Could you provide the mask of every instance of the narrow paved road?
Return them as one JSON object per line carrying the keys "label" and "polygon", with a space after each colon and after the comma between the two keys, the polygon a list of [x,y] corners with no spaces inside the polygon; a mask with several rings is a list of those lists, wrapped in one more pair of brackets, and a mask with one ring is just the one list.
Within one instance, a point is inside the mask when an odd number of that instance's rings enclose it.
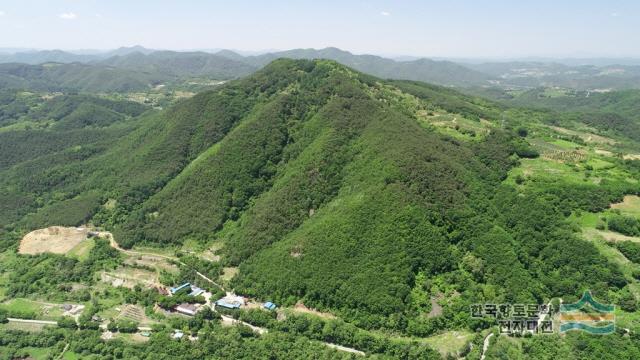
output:
{"label": "narrow paved road", "polygon": [[61,353],[56,358],[56,360],[58,360],[62,359],[65,353],[69,348],[70,344],[68,343],[67,343]]}
{"label": "narrow paved road", "polygon": [[221,315],[222,323],[228,325],[236,325],[241,324],[250,327],[253,331],[258,333],[261,334],[267,333],[269,331],[265,328],[263,328],[252,325],[246,322],[241,321],[225,315]]}
{"label": "narrow paved road", "polygon": [[[255,332],[261,334],[267,333],[268,329],[260,327],[255,326],[243,321],[237,320],[231,317],[225,315],[221,315],[221,320],[223,324],[231,326],[232,325],[236,325],[241,324],[249,327]],[[343,346],[325,342],[321,342],[325,345],[329,347],[340,351],[352,353],[358,355],[364,356],[365,353],[356,349]]]}
{"label": "narrow paved road", "polygon": [[487,335],[484,340],[482,354],[481,356],[481,360],[485,360],[485,356],[487,351],[489,347],[490,342],[490,338],[495,334],[491,333]]}
{"label": "narrow paved road", "polygon": [[340,351],[347,352],[362,356],[365,356],[365,353],[361,351],[351,348],[343,346],[325,342],[324,344],[329,347]]}

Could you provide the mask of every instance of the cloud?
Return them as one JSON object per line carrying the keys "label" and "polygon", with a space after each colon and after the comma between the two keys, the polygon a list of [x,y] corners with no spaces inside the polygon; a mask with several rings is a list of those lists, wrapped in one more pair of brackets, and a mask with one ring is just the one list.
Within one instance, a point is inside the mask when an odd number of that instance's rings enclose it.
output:
{"label": "cloud", "polygon": [[613,12],[609,15],[611,15],[611,17],[618,17],[621,15],[617,12]]}
{"label": "cloud", "polygon": [[4,11],[0,11],[0,17],[5,16],[6,13]]}
{"label": "cloud", "polygon": [[382,11],[380,14],[380,15],[385,16],[391,16],[391,13],[386,11]]}
{"label": "cloud", "polygon": [[59,15],[59,18],[65,20],[73,20],[77,19],[78,15],[72,12],[67,12],[69,13],[63,13]]}

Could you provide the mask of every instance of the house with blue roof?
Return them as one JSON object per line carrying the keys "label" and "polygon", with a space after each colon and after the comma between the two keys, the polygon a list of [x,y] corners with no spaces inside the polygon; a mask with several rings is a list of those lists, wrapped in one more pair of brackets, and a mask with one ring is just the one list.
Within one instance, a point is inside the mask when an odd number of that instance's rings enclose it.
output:
{"label": "house with blue roof", "polygon": [[242,303],[233,301],[235,302],[228,301],[224,299],[220,299],[215,302],[215,305],[218,306],[229,309],[239,309],[241,306],[241,304]]}
{"label": "house with blue roof", "polygon": [[205,291],[205,290],[195,286],[192,286],[191,289],[191,293],[190,291],[189,296],[194,296],[192,297],[198,296],[204,293]]}
{"label": "house with blue roof", "polygon": [[174,295],[182,291],[191,291],[191,284],[187,282],[187,283],[181,285],[177,287],[174,287],[170,288],[170,291],[172,295]]}

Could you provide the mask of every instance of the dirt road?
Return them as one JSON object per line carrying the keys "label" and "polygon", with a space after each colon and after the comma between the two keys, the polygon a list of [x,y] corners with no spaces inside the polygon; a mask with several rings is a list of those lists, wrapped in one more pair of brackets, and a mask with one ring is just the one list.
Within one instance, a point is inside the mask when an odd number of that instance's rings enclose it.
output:
{"label": "dirt road", "polygon": [[495,334],[491,333],[487,335],[484,340],[482,354],[481,356],[481,360],[485,360],[485,356],[487,351],[489,347],[490,342],[490,338]]}

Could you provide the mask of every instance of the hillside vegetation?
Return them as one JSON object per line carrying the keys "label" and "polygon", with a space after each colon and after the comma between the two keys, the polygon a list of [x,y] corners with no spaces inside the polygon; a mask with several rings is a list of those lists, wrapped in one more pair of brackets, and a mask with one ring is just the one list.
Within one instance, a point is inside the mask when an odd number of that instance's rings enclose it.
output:
{"label": "hillside vegetation", "polygon": [[[290,308],[299,302],[340,319],[335,322],[292,318],[281,324],[249,312],[247,319],[276,331],[279,343],[290,343],[292,334],[325,341],[338,340],[388,358],[438,357],[432,349],[407,341],[404,347],[397,338],[419,339],[455,330],[482,331],[496,325],[494,320],[472,318],[468,308],[475,303],[546,303],[555,298],[575,301],[587,288],[601,300],[620,304],[637,284],[637,278],[580,233],[571,216],[603,211],[626,194],[638,193],[638,164],[615,155],[615,142],[591,143],[548,122],[548,111],[517,108],[417,82],[381,80],[328,60],[279,59],[250,76],[184,100],[163,111],[147,111],[142,105],[80,96],[57,97],[34,112],[52,120],[49,128],[3,131],[2,151],[12,155],[0,163],[0,219],[2,246],[13,257],[17,239],[27,231],[53,225],[77,226],[88,223],[108,229],[122,248],[190,249],[181,262],[208,269],[206,273],[242,295]],[[92,282],[78,270],[103,271],[118,265],[106,260],[106,244],[98,243],[90,262],[64,261],[63,256],[39,255],[26,260],[43,274],[51,266],[66,266],[70,278],[46,277],[46,290],[76,282]],[[538,342],[564,344],[548,351],[582,355],[580,337],[554,335],[516,350],[536,359]],[[635,338],[619,334],[588,339],[591,347],[616,345],[610,356],[623,357],[631,353]],[[26,285],[34,275],[22,265],[7,295],[29,297],[42,292]],[[140,289],[128,301],[143,304],[147,293]],[[206,249],[219,258],[214,263],[197,258]],[[471,358],[478,358],[482,346],[475,339],[476,349],[467,349]],[[229,279],[217,278],[226,268],[238,273]],[[635,259],[636,250],[621,246],[622,251]],[[172,275],[177,281],[191,275],[182,272]],[[212,346],[219,340],[215,335],[204,340]],[[261,349],[262,341],[245,341]],[[567,125],[581,120],[566,117]],[[636,310],[627,306],[623,317]],[[311,349],[296,345],[291,351]]]}

